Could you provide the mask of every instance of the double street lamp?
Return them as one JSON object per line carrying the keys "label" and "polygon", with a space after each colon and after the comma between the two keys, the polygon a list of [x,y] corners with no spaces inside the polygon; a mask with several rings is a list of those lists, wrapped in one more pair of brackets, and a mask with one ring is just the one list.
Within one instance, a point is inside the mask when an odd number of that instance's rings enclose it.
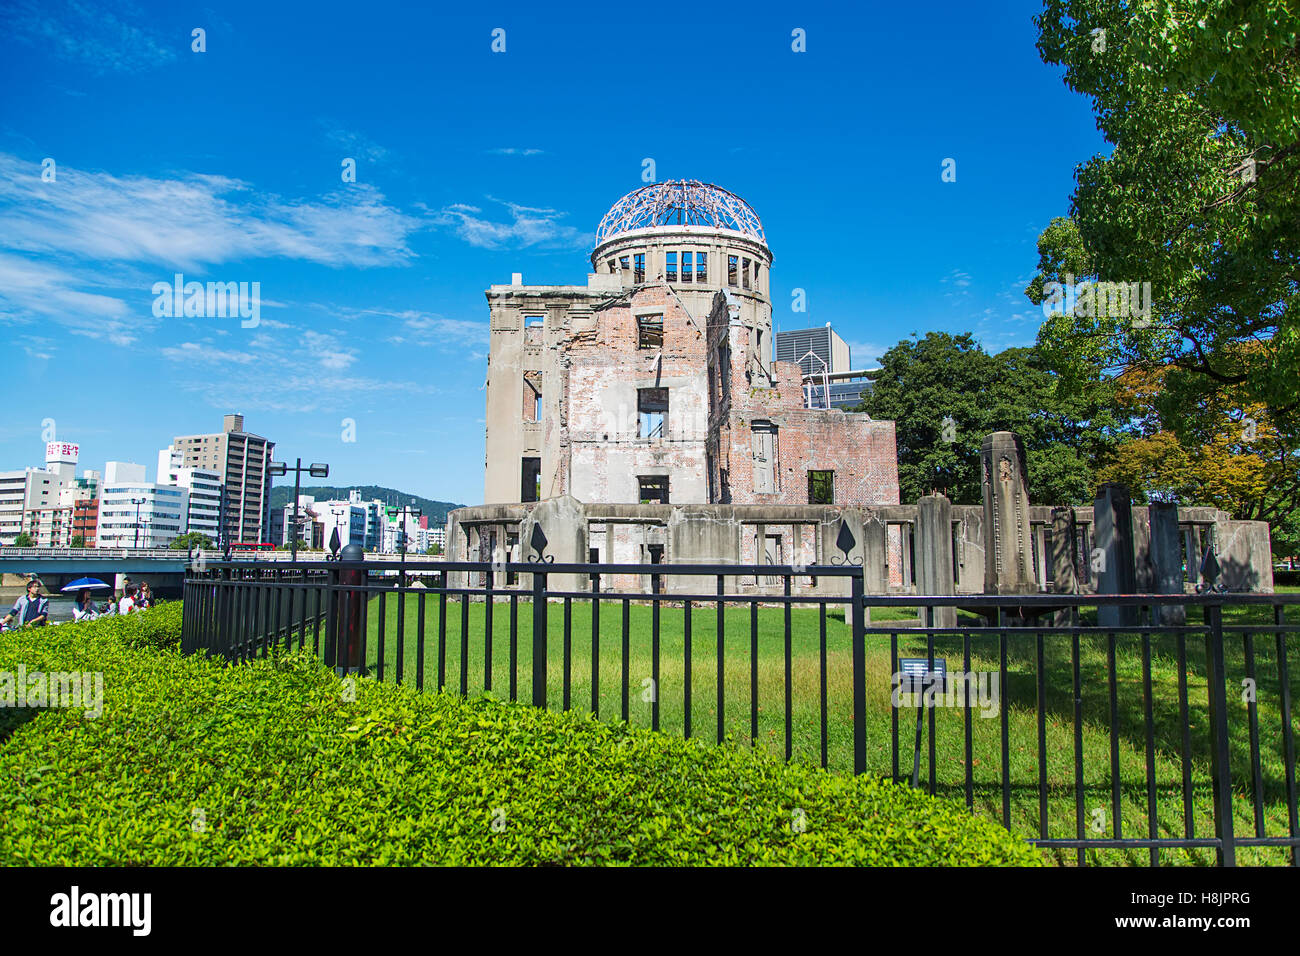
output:
{"label": "double street lamp", "polygon": [[134,527],[134,539],[133,550],[138,550],[139,546],[140,516],[140,506],[148,500],[147,498],[131,498],[130,503],[136,505],[136,515]]}
{"label": "double street lamp", "polygon": [[412,505],[401,508],[390,507],[386,510],[389,517],[399,516],[398,534],[400,535],[400,545],[401,577],[398,588],[405,587],[405,563],[407,548],[407,534],[406,529],[407,521],[412,517],[417,519],[422,516],[422,510],[413,507],[414,499],[412,499]]}
{"label": "double street lamp", "polygon": [[291,466],[283,462],[270,462],[267,471],[270,476],[285,476],[291,469],[295,474],[295,480],[293,504],[293,519],[291,551],[291,561],[296,562],[296,554],[299,529],[298,524],[298,513],[301,479],[301,474],[306,470],[311,477],[318,478],[328,477],[329,471],[329,465],[321,463],[313,463],[307,466],[303,466],[301,458],[297,458],[295,465]]}

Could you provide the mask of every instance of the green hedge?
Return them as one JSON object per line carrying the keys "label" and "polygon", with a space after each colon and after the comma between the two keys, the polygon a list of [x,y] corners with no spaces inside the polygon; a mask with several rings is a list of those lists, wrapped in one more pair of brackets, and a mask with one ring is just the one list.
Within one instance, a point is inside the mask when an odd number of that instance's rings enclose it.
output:
{"label": "green hedge", "polygon": [[1038,853],[996,824],[971,817],[962,808],[892,784],[779,761],[747,749],[705,744],[487,698],[471,700],[355,681],[354,691],[314,660],[298,654],[235,666],[171,650],[179,625],[179,604],[126,618],[24,631],[0,637],[0,669],[103,671],[105,710],[97,720],[72,710],[8,711],[0,728],[0,863],[11,865],[412,864],[1038,864]]}

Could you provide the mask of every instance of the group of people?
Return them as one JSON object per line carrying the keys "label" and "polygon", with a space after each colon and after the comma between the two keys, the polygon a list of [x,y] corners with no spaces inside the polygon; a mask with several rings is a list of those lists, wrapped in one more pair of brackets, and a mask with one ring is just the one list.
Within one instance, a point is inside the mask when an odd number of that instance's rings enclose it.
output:
{"label": "group of people", "polygon": [[[120,601],[115,591],[111,592],[107,601],[96,602],[90,590],[84,588],[78,591],[73,608],[73,621],[95,620],[100,617],[130,613],[152,607],[156,601],[147,581],[138,585],[127,583]],[[28,626],[44,626],[49,623],[49,599],[42,594],[42,584],[39,579],[34,578],[28,581],[25,594],[17,600],[7,615],[0,620],[5,627]]]}
{"label": "group of people", "polygon": [[152,607],[155,601],[148,582],[142,582],[138,587],[134,584],[128,583],[120,600],[116,597],[116,592],[111,593],[107,602],[97,604],[88,588],[79,591],[74,605],[73,616],[74,621],[93,620],[99,617],[117,614],[126,614]]}

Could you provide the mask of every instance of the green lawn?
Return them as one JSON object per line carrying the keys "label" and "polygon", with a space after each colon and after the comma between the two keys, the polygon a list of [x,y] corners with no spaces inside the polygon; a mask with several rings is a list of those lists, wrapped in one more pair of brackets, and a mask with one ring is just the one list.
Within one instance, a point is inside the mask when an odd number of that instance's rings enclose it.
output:
{"label": "green lawn", "polygon": [[[1040,836],[1039,772],[1046,780],[1047,837],[1075,837],[1075,736],[1070,637],[1047,635],[1043,642],[1045,712],[1041,769],[1037,703],[1037,637],[1029,630],[1008,640],[1008,673],[1001,693],[1009,740],[1010,826],[1024,837]],[[1109,648],[1105,636],[1081,638],[1080,658],[1085,834],[1112,839],[1117,798],[1122,836],[1146,835],[1149,826],[1142,639],[1122,634],[1115,638],[1117,709],[1112,722],[1109,701]],[[650,606],[629,602],[624,636],[622,600],[600,603],[598,705],[600,716],[617,720],[623,713],[623,668],[626,659],[627,719],[636,726],[654,726],[657,695],[659,730],[681,736],[687,729],[686,609],[677,605],[660,609],[657,682]],[[1151,677],[1155,702],[1150,751],[1157,785],[1156,830],[1162,838],[1182,837],[1187,794],[1196,836],[1212,836],[1204,638],[1186,637],[1190,791],[1184,788],[1177,638],[1162,637],[1151,640]],[[748,605],[726,608],[721,731],[735,740],[786,754],[784,611],[776,606],[758,608],[756,642],[751,639],[751,611]],[[371,674],[379,674],[382,614],[382,679],[401,682],[415,684],[422,655],[424,687],[438,686],[440,596],[412,594],[406,596],[404,641],[398,641],[396,594],[373,598],[368,613],[367,660]],[[484,603],[446,602],[445,676],[448,688],[459,690],[463,665],[467,692],[511,697],[510,602],[494,605],[489,685]],[[820,613],[815,606],[791,609],[791,758],[814,763],[822,761]],[[1285,836],[1287,824],[1279,699],[1273,635],[1262,635],[1254,641],[1265,836]],[[829,605],[825,616],[826,760],[830,769],[852,771],[851,649],[842,606]],[[716,609],[710,604],[691,606],[690,735],[714,740],[719,733]],[[1233,634],[1226,642],[1236,834],[1255,833],[1248,711],[1238,689],[1246,674],[1243,639]],[[891,635],[867,636],[868,773],[891,776]],[[979,814],[1002,820],[1001,715],[984,719],[974,710],[971,717],[973,806]],[[936,793],[953,800],[965,801],[965,710],[934,707]],[[569,691],[573,709],[590,709],[592,702],[592,608],[585,600],[571,604]],[[551,603],[548,610],[548,705],[558,710],[564,703],[564,603]],[[517,604],[516,689],[520,699],[531,699],[532,605],[522,597]],[[972,671],[998,670],[998,639],[969,628]],[[915,710],[898,711],[900,773],[910,774]],[[1088,863],[1148,865],[1149,850],[1089,850]],[[962,637],[935,638],[935,655],[947,659],[950,672],[964,670]],[[1161,850],[1160,864],[1212,864],[1213,850]],[[916,620],[913,612],[873,609],[872,628],[907,627]],[[1225,609],[1225,624],[1272,623],[1269,608]],[[1285,850],[1238,848],[1239,863],[1283,863]],[[1300,647],[1293,636],[1288,644],[1292,700],[1300,700]],[[925,656],[925,636],[897,634],[899,656]],[[929,781],[928,719],[922,746],[922,781]],[[1112,788],[1112,725],[1119,772],[1118,797]],[[758,698],[757,733],[750,721],[755,672]],[[1076,850],[1055,851],[1059,863],[1076,863]],[[419,651],[418,620],[424,602],[424,654]]]}

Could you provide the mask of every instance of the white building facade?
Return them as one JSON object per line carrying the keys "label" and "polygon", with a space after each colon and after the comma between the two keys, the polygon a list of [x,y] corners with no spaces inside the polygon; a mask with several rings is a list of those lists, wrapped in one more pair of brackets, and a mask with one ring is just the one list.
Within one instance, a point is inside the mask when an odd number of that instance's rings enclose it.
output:
{"label": "white building facade", "polygon": [[106,465],[99,498],[99,526],[96,544],[98,548],[166,548],[185,531],[188,509],[188,492],[184,487],[146,482],[146,466],[129,463],[109,461]]}

